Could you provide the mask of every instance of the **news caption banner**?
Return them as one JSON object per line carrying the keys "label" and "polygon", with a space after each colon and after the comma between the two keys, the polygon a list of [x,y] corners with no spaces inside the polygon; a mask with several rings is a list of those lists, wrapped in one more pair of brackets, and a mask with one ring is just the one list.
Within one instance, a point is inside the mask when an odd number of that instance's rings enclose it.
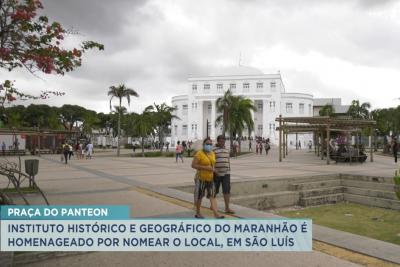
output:
{"label": "news caption banner", "polygon": [[129,206],[1,206],[1,251],[215,251],[312,251],[312,221],[308,219],[194,219],[148,219],[130,218]]}

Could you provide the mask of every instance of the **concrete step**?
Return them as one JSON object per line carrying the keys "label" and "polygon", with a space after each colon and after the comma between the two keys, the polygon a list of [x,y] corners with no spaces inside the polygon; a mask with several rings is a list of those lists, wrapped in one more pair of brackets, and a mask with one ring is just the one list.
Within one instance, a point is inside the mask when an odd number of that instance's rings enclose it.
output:
{"label": "concrete step", "polygon": [[339,193],[337,194],[333,194],[321,196],[309,197],[301,198],[299,202],[299,205],[304,206],[312,206],[328,204],[334,204],[340,202],[342,202],[344,199],[344,195],[343,193]]}
{"label": "concrete step", "polygon": [[400,210],[400,201],[396,200],[386,199],[374,197],[370,197],[359,195],[344,193],[344,198],[345,200],[350,202],[357,203],[369,206],[373,206],[378,207],[392,209],[396,210]]}
{"label": "concrete step", "polygon": [[313,189],[331,187],[340,186],[341,184],[341,180],[339,179],[334,179],[330,180],[326,180],[316,181],[301,183],[297,183],[289,184],[289,190],[297,191],[304,190],[309,190]]}
{"label": "concrete step", "polygon": [[386,191],[394,191],[395,189],[395,185],[392,183],[369,182],[365,181],[352,180],[348,179],[343,179],[342,181],[342,185],[346,187],[355,187],[368,189],[372,189]]}
{"label": "concrete step", "polygon": [[267,193],[243,196],[233,197],[231,198],[231,202],[240,205],[260,210],[265,210],[297,205],[299,201],[299,193],[291,191],[281,191],[279,192]]}
{"label": "concrete step", "polygon": [[393,187],[393,191],[389,191],[377,190],[361,188],[357,187],[352,187],[348,186],[344,188],[344,193],[352,194],[357,195],[365,196],[370,197],[375,197],[385,199],[398,200]]}
{"label": "concrete step", "polygon": [[313,197],[330,195],[342,193],[344,192],[344,188],[341,186],[337,186],[335,187],[330,187],[315,189],[307,190],[303,190],[299,192],[299,194],[300,198],[304,198]]}
{"label": "concrete step", "polygon": [[340,178],[343,180],[355,180],[361,182],[370,182],[379,183],[394,184],[393,179],[392,177],[387,177],[369,176],[362,175],[344,174],[340,174]]}

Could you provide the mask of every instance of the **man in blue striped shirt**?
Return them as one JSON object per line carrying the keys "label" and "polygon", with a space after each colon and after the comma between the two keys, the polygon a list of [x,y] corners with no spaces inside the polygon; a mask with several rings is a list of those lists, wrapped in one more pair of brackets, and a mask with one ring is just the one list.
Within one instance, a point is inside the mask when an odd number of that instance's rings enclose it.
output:
{"label": "man in blue striped shirt", "polygon": [[217,195],[219,193],[219,189],[222,183],[222,191],[224,196],[225,206],[225,212],[229,214],[234,214],[234,211],[230,209],[229,205],[230,199],[230,188],[231,190],[230,181],[230,157],[228,149],[225,148],[225,138],[222,134],[217,137],[217,143],[216,147],[214,151],[216,158],[214,181]]}

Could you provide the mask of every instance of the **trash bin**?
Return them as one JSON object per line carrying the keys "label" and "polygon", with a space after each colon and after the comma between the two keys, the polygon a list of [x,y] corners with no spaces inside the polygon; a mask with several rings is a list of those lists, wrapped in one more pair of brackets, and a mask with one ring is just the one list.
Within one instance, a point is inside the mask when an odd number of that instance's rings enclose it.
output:
{"label": "trash bin", "polygon": [[35,176],[38,172],[39,160],[37,159],[31,159],[29,160],[25,160],[25,173],[26,173],[30,176]]}

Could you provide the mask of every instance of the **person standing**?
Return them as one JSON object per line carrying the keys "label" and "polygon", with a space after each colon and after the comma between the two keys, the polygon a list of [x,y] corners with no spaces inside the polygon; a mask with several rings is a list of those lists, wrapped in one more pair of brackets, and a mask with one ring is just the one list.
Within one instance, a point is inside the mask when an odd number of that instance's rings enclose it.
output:
{"label": "person standing", "polygon": [[181,146],[180,141],[178,141],[175,149],[176,157],[176,163],[178,163],[178,158],[180,158],[183,164],[183,156],[182,158],[183,149],[182,144]]}
{"label": "person standing", "polygon": [[90,140],[89,141],[86,147],[87,153],[87,159],[92,159],[93,151],[94,153],[93,149],[93,145]]}
{"label": "person standing", "polygon": [[392,149],[395,162],[396,164],[397,162],[398,146],[398,144],[397,139],[398,138],[394,137],[392,139]]}
{"label": "person standing", "polygon": [[196,170],[195,182],[194,199],[196,210],[195,218],[202,219],[204,218],[201,212],[201,205],[202,199],[205,195],[210,200],[211,208],[214,214],[214,217],[220,219],[225,218],[219,214],[217,210],[216,195],[214,179],[214,172],[216,160],[215,158],[215,154],[212,150],[212,141],[208,136],[203,142],[203,149],[198,151],[194,156],[192,162],[192,168]]}
{"label": "person standing", "polygon": [[230,192],[231,188],[230,181],[230,158],[228,149],[225,148],[225,138],[223,135],[219,135],[217,138],[216,148],[213,150],[216,158],[215,169],[214,174],[215,172],[214,180],[216,191],[216,196],[219,192],[220,187],[222,184],[222,189],[225,205],[225,213],[230,214],[234,214],[234,211],[230,209],[229,205],[230,201]]}
{"label": "person standing", "polygon": [[249,137],[248,141],[249,139],[249,153],[250,151],[253,152],[252,147],[252,143]]}
{"label": "person standing", "polygon": [[3,140],[2,145],[2,152],[3,156],[5,156],[6,146],[5,142]]}

